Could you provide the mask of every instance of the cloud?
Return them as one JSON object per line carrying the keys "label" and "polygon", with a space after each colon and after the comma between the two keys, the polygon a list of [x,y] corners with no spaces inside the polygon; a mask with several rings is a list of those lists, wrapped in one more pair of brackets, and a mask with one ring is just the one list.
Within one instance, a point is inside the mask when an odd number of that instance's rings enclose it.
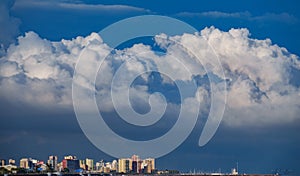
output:
{"label": "cloud", "polygon": [[187,17],[197,17],[204,18],[202,17],[209,18],[222,18],[237,19],[241,19],[249,21],[262,22],[276,22],[292,24],[297,23],[299,20],[293,15],[285,12],[281,13],[267,13],[260,15],[256,16],[247,11],[243,12],[236,12],[232,13],[217,11],[208,11],[206,12],[201,12],[197,13],[193,12],[181,12],[177,14],[176,15],[176,16]]}
{"label": "cloud", "polygon": [[207,28],[201,31],[201,35],[205,36],[218,54],[225,69],[226,75],[228,79],[228,94],[227,109],[225,113],[225,122],[231,126],[249,124],[258,126],[268,124],[290,122],[299,118],[295,115],[299,112],[299,101],[297,97],[299,96],[299,88],[290,81],[292,76],[291,71],[292,68],[299,70],[300,63],[298,56],[291,54],[284,48],[272,44],[270,39],[260,40],[249,38],[249,31],[246,29],[232,29],[227,32],[223,32],[214,28]]}
{"label": "cloud", "polygon": [[198,13],[188,12],[181,12],[177,14],[178,16],[193,17],[202,17],[219,18],[246,18],[251,17],[251,14],[248,12],[241,12],[229,13],[217,11],[209,11],[205,12]]}
{"label": "cloud", "polygon": [[[200,113],[202,117],[209,112],[211,89],[207,81],[207,71],[216,77],[212,83],[217,89],[220,82],[227,81],[228,99],[224,116],[224,123],[230,127],[266,125],[282,123],[291,123],[299,118],[300,91],[298,86],[292,82],[292,69],[300,70],[300,64],[298,56],[291,54],[284,48],[272,43],[270,39],[261,40],[249,38],[250,32],[246,29],[232,29],[226,32],[211,27],[194,34],[185,34],[178,36],[168,36],[164,34],[155,36],[155,43],[163,49],[163,53],[152,50],[151,46],[136,44],[129,48],[117,50],[107,57],[99,69],[95,88],[90,77],[102,58],[108,54],[111,50],[97,33],[93,33],[88,36],[54,42],[43,39],[33,32],[29,32],[18,38],[18,43],[9,47],[5,56],[0,59],[0,98],[2,102],[29,104],[33,106],[53,108],[58,107],[72,108],[71,86],[75,65],[79,58],[86,60],[87,65],[78,65],[83,72],[77,83],[86,90],[96,90],[96,98],[100,110],[104,112],[112,112],[115,107],[111,99],[111,89],[116,90],[120,111],[128,110],[126,95],[129,91],[131,106],[138,112],[146,113],[149,109],[149,99],[152,93],[159,91],[165,96],[165,101],[159,96],[153,96],[155,104],[154,108],[162,108],[167,101],[168,107],[176,107],[187,102],[201,102]],[[212,52],[205,44],[206,40],[210,43],[220,60],[225,72],[226,80],[222,79],[221,71],[211,60]],[[176,84],[182,87],[183,99],[178,101]],[[194,112],[198,107],[190,105],[190,111]],[[190,88],[194,81],[197,85],[196,89]],[[215,94],[216,98],[222,98],[219,94]],[[202,56],[199,60],[193,56]],[[153,71],[162,73],[154,75]]]}
{"label": "cloud", "polygon": [[1,50],[3,50],[7,48],[13,41],[14,43],[15,37],[19,34],[19,30],[20,20],[10,15],[10,10],[14,4],[14,1],[4,0],[0,2],[0,27],[1,25],[0,32],[0,56],[2,55]]}
{"label": "cloud", "polygon": [[118,4],[120,5],[116,5],[96,4],[87,4],[80,2],[66,2],[54,1],[48,2],[50,1],[32,0],[26,1],[22,0],[18,0],[14,6],[15,9],[32,8],[32,7],[43,8],[51,8],[68,10],[83,11],[87,11],[92,12],[90,11],[96,12],[115,13],[136,12],[141,12],[143,13],[150,12],[150,10],[142,8],[132,6],[124,5]]}
{"label": "cloud", "polygon": [[59,4],[60,7],[68,9],[81,10],[97,10],[114,11],[133,11],[148,12],[150,11],[142,8],[140,8],[131,6],[123,5],[108,5],[98,4],[94,5],[88,4],[74,4],[66,3],[63,3]]}
{"label": "cloud", "polygon": [[72,77],[76,61],[82,49],[88,45],[91,46],[93,42],[102,42],[98,34],[94,33],[85,38],[79,37],[71,41],[63,40],[59,42],[53,42],[40,38],[35,32],[29,32],[18,38],[18,44],[9,47],[5,56],[1,58],[1,82],[0,84],[1,98],[8,101],[17,102],[22,102],[26,104],[31,104],[38,107],[58,107],[63,106],[71,109],[72,102],[71,97],[71,91]]}

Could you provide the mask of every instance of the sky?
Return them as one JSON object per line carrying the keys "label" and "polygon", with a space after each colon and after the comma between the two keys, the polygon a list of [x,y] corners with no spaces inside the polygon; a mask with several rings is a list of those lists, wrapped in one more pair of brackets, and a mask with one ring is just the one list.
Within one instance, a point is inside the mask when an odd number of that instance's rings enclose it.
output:
{"label": "sky", "polygon": [[[131,140],[144,141],[157,138],[171,130],[178,120],[180,113],[180,107],[189,107],[182,120],[187,124],[195,123],[187,138],[183,143],[168,153],[157,158],[156,167],[160,169],[177,169],[184,172],[195,171],[213,172],[218,171],[228,172],[238,163],[240,173],[271,173],[275,170],[288,170],[292,173],[299,174],[300,152],[300,120],[299,116],[300,110],[300,74],[299,47],[300,15],[298,1],[199,1],[195,0],[175,1],[114,1],[110,0],[98,1],[83,1],[2,0],[0,4],[0,106],[1,111],[0,146],[0,159],[30,157],[46,160],[48,155],[58,155],[60,160],[64,155],[75,155],[81,158],[89,157],[98,160],[111,161],[114,157],[99,149],[91,137],[87,137],[73,106],[75,100],[87,111],[90,107],[82,95],[72,96],[72,80],[76,78],[75,83],[83,93],[93,91],[100,112],[105,122],[116,134]],[[193,27],[198,32],[192,33],[182,33],[175,36],[162,33],[151,37],[132,40],[113,48],[106,39],[113,36],[105,36],[100,31],[120,20],[140,15],[163,15],[183,21]],[[226,101],[221,123],[215,134],[207,144],[200,147],[198,141],[212,108],[211,101],[222,102],[222,94],[212,94],[216,90],[226,90]],[[129,123],[119,113],[128,114],[126,94],[128,92],[131,108],[139,114],[154,113],[153,117],[159,115],[159,109],[164,106],[166,110],[162,118],[151,125],[140,126]],[[94,86],[91,79],[80,77],[80,74],[90,75],[100,59],[113,51],[100,66]],[[217,55],[223,70],[219,69],[211,59]],[[74,66],[83,58],[88,58],[83,68]],[[119,29],[120,34],[126,30],[133,31],[140,26],[133,26]],[[109,143],[109,139],[104,136],[98,137],[99,143]],[[132,76],[139,74],[130,85],[126,86]],[[199,113],[195,122],[191,117],[194,112]],[[202,56],[199,63],[191,54]],[[115,92],[115,96],[109,94],[112,88]],[[122,146],[116,146],[120,151],[125,150]],[[208,48],[205,42],[209,43],[213,50]],[[76,76],[75,67],[80,70]],[[186,47],[189,52],[180,46]]]}

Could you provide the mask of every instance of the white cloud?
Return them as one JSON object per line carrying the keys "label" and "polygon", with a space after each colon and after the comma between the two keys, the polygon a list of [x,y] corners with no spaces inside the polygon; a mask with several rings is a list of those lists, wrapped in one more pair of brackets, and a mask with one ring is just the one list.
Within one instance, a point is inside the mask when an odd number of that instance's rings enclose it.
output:
{"label": "white cloud", "polygon": [[[167,53],[159,54],[151,50],[151,47],[139,44],[125,50],[115,50],[115,54],[108,57],[100,67],[96,84],[97,94],[96,98],[102,111],[111,111],[113,107],[110,95],[111,81],[116,78],[115,88],[120,94],[119,104],[126,103],[127,99],[122,95],[131,91],[131,103],[137,108],[147,106],[150,96],[148,84],[151,80],[147,71],[151,70],[165,73],[167,75],[162,77],[164,83],[171,83],[170,78],[184,85],[185,96],[183,102],[189,102],[187,100],[200,101],[203,108],[200,110],[201,114],[209,110],[210,97],[208,85],[200,85],[195,92],[187,87],[195,75],[204,76],[206,72],[201,64],[216,76],[220,76],[221,70],[215,66],[209,47],[205,45],[206,39],[219,57],[224,69],[228,84],[228,99],[224,119],[224,123],[230,126],[253,125],[263,125],[277,123],[287,123],[299,119],[300,89],[291,82],[291,68],[299,70],[300,64],[298,56],[289,53],[286,49],[273,44],[270,39],[260,40],[249,38],[249,31],[245,29],[231,29],[227,33],[213,27],[204,29],[198,33],[171,37],[162,34],[155,37],[156,43],[165,49]],[[110,50],[98,34],[94,33],[86,37],[80,37],[70,40],[64,40],[57,42],[52,42],[41,38],[33,32],[29,32],[18,38],[18,44],[9,47],[5,56],[0,59],[0,100],[15,103],[24,103],[33,105],[50,107],[61,106],[72,108],[71,86],[74,68],[79,57],[86,59],[88,65],[79,65],[84,72],[78,83],[89,90],[94,88],[89,77],[98,64],[99,60],[105,56]],[[128,82],[132,81],[135,76],[145,72],[141,77],[144,83],[128,89]],[[163,107],[164,102],[158,95],[155,100],[156,104],[155,108]],[[114,78],[116,71],[122,64],[122,69],[119,76]],[[195,112],[195,107],[191,105],[191,112]],[[200,57],[200,61],[195,58],[195,54]],[[174,108],[174,102],[168,103]],[[218,83],[214,81],[215,85],[218,89]],[[126,105],[119,108],[127,109]]]}

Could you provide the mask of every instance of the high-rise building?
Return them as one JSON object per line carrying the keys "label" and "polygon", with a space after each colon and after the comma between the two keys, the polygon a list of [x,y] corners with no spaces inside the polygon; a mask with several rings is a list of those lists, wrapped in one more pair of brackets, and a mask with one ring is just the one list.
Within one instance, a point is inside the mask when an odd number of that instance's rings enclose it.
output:
{"label": "high-rise building", "polygon": [[138,155],[134,155],[131,157],[132,161],[139,161],[140,159]]}
{"label": "high-rise building", "polygon": [[0,167],[4,167],[6,164],[5,160],[3,159],[1,159],[0,162]]}
{"label": "high-rise building", "polygon": [[118,164],[117,160],[113,160],[111,164],[111,170],[113,171],[117,171],[118,165]]}
{"label": "high-rise building", "polygon": [[59,172],[63,171],[63,165],[62,167],[63,162],[59,162],[57,165],[57,171],[61,171]]}
{"label": "high-rise building", "polygon": [[131,157],[132,161],[132,172],[135,173],[139,173],[140,171],[139,164],[139,160],[140,160],[138,155],[134,155]]}
{"label": "high-rise building", "polygon": [[29,158],[28,161],[28,166],[30,170],[34,170],[36,168],[38,161],[37,159]]}
{"label": "high-rise building", "polygon": [[80,168],[86,170],[87,168],[86,167],[85,160],[79,160],[79,162]]}
{"label": "high-rise building", "polygon": [[29,169],[29,162],[28,158],[22,158],[20,161],[20,168]]}
{"label": "high-rise building", "polygon": [[96,162],[95,166],[95,170],[100,171],[103,166],[104,168],[103,160],[100,160],[102,161]]}
{"label": "high-rise building", "polygon": [[87,166],[87,170],[90,171],[94,170],[94,164],[93,159],[86,158],[85,163]]}
{"label": "high-rise building", "polygon": [[67,167],[67,159],[63,159],[62,162],[62,169],[66,169]]}
{"label": "high-rise building", "polygon": [[143,171],[143,166],[142,168],[143,164],[143,160],[139,160],[138,163],[138,173],[142,173]]}
{"label": "high-rise building", "polygon": [[143,163],[144,173],[152,173],[153,170],[155,170],[155,159],[153,158],[148,158],[144,160],[143,159]]}
{"label": "high-rise building", "polygon": [[80,163],[76,156],[72,156],[71,155],[67,156],[64,156],[64,159],[62,161],[62,169],[66,169],[67,168],[70,172],[74,172],[75,170],[80,169]]}
{"label": "high-rise building", "polygon": [[16,163],[14,159],[9,159],[9,162],[7,162],[11,165],[15,165],[15,163]]}
{"label": "high-rise building", "polygon": [[58,162],[57,164],[58,158],[57,156],[49,156],[49,158],[47,162],[48,166],[49,164],[50,169],[56,170],[57,172],[58,168],[57,166]]}
{"label": "high-rise building", "polygon": [[67,163],[67,168],[68,168],[70,172],[74,172],[75,170],[80,169],[79,162],[79,160],[75,159],[70,160],[69,158],[67,161],[66,159]]}
{"label": "high-rise building", "polygon": [[128,173],[132,171],[132,160],[128,158],[120,158],[118,161],[118,172],[121,173]]}

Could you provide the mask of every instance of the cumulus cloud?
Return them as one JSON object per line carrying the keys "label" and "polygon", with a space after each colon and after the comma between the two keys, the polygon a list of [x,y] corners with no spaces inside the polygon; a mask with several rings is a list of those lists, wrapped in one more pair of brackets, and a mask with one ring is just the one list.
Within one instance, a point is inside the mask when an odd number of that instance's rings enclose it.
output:
{"label": "cumulus cloud", "polygon": [[[292,69],[300,70],[300,64],[298,56],[291,54],[284,48],[272,43],[270,39],[261,40],[251,39],[248,29],[232,29],[227,32],[211,27],[194,34],[185,34],[178,36],[168,36],[164,34],[155,36],[155,42],[166,52],[158,53],[149,46],[142,44],[137,44],[121,50],[113,50],[112,54],[108,56],[100,66],[95,87],[91,79],[92,71],[98,68],[100,62],[111,50],[96,32],[86,37],[80,37],[70,40],[64,40],[57,42],[53,42],[40,38],[35,32],[29,32],[18,38],[18,43],[9,47],[5,56],[0,59],[0,93],[1,100],[13,103],[25,103],[37,106],[61,106],[72,108],[71,88],[74,69],[79,58],[86,60],[87,65],[77,65],[82,72],[77,83],[84,89],[96,91],[96,96],[100,111],[110,112],[115,108],[111,98],[111,89],[116,90],[120,110],[128,108],[125,94],[129,93],[131,106],[138,112],[146,113],[149,108],[149,101],[151,94],[159,91],[165,95],[165,100],[158,96],[153,96],[155,104],[154,109],[163,107],[166,102],[172,107],[188,102],[201,102],[200,115],[208,114],[212,89],[207,81],[207,71],[214,77],[213,83],[217,89],[219,84],[226,81],[228,97],[224,117],[224,123],[229,126],[254,125],[263,125],[277,123],[288,123],[298,119],[300,99],[298,98],[300,94],[299,87],[292,82]],[[220,60],[224,70],[216,67],[212,57],[212,50],[204,43],[208,41]],[[183,96],[181,101],[175,100],[176,84],[182,88]],[[195,107],[191,104],[191,112],[195,112]],[[221,95],[215,94],[216,98],[222,98]],[[222,70],[227,78],[222,77]],[[197,88],[190,88],[195,83]],[[153,74],[158,71],[162,74]],[[195,55],[201,57],[196,59]]]}

